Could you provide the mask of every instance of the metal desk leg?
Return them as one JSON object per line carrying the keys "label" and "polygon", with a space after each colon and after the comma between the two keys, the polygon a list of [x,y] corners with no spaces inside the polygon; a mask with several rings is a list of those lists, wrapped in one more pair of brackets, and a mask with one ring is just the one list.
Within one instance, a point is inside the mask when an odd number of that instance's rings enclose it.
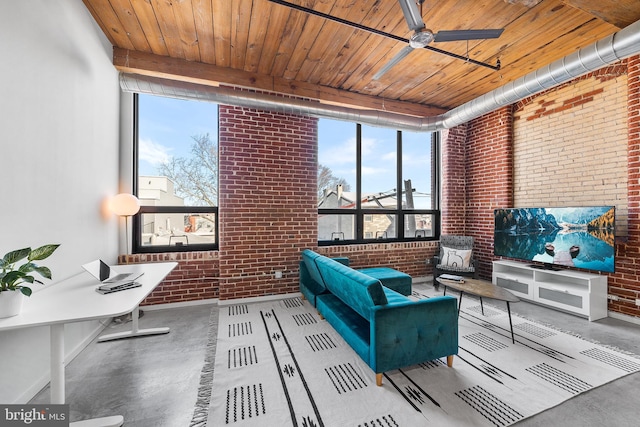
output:
{"label": "metal desk leg", "polygon": [[462,300],[463,296],[463,292],[461,290],[460,292],[458,308],[458,318],[459,316],[459,315],[461,307]]}
{"label": "metal desk leg", "polygon": [[510,304],[508,300],[507,303],[506,301],[508,311],[510,326],[512,338],[512,343],[515,344],[515,341],[513,328],[511,315],[510,308]]}
{"label": "metal desk leg", "polygon": [[139,306],[133,310],[132,315],[132,330],[122,332],[103,335],[98,338],[97,342],[102,342],[126,338],[146,336],[152,335],[165,334],[171,330],[167,327],[142,329],[139,329]]}
{"label": "metal desk leg", "polygon": [[483,302],[482,297],[479,297],[481,306],[481,312],[484,317],[484,313]]}

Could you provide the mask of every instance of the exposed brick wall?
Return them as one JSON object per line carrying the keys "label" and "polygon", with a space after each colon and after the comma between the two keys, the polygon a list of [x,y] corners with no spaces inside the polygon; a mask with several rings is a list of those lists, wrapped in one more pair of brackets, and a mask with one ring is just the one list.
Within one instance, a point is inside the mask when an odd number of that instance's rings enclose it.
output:
{"label": "exposed brick wall", "polygon": [[640,55],[627,59],[628,100],[627,98],[628,118],[627,117],[628,152],[627,164],[628,178],[628,238],[616,244],[616,273],[608,277],[609,293],[620,297],[620,301],[609,301],[609,309],[624,314],[640,317],[640,308],[634,304],[634,300],[640,298],[640,158]]}
{"label": "exposed brick wall", "polygon": [[161,262],[178,262],[178,265],[156,289],[143,301],[142,305],[146,305],[181,302],[218,298],[218,251],[202,251],[200,252],[187,252],[152,254],[121,255],[118,260],[119,264],[127,264]]}
{"label": "exposed brick wall", "polygon": [[442,157],[441,208],[441,234],[457,235],[465,233],[466,215],[466,174],[465,170],[466,164],[466,137],[467,125],[465,124],[442,131],[441,146]]}
{"label": "exposed brick wall", "polygon": [[627,223],[627,82],[626,67],[613,67],[613,69],[603,69],[546,92],[520,105],[514,115],[514,204],[519,207],[536,206],[548,207],[565,206],[616,205],[616,226],[618,235],[626,235]]}
{"label": "exposed brick wall", "polygon": [[[616,226],[619,237],[616,241],[616,272],[608,275],[608,293],[621,297],[619,301],[609,301],[609,311],[640,317],[640,310],[634,303],[640,295],[640,57],[634,57],[617,65],[602,69],[515,104],[512,122],[505,115],[509,109],[501,109],[467,123],[465,169],[459,172],[464,174],[466,193],[464,232],[476,237],[482,277],[490,278],[492,254],[492,208],[500,206],[555,206],[603,204],[616,204]],[[448,225],[448,229],[459,231],[459,227]],[[443,218],[444,223],[450,221],[451,216]]]}
{"label": "exposed brick wall", "polygon": [[[317,245],[317,118],[280,114],[229,106],[219,106],[220,177],[219,181],[220,201],[220,300],[299,292],[297,266],[301,250]],[[276,270],[283,271],[283,279],[274,279]]]}
{"label": "exposed brick wall", "polygon": [[507,106],[479,118],[469,123],[467,128],[466,155],[465,169],[466,173],[466,230],[465,235],[473,236],[480,277],[491,279],[493,254],[493,210],[500,207],[512,206],[513,188],[512,174],[513,170],[513,136],[512,129],[513,121],[512,106]]}

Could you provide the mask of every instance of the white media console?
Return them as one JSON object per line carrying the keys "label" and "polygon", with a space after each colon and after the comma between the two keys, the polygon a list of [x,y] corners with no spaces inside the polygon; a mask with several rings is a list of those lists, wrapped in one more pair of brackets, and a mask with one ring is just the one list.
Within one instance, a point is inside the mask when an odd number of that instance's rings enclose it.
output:
{"label": "white media console", "polygon": [[565,269],[553,270],[534,268],[527,264],[505,260],[493,261],[492,283],[496,285],[507,289],[520,298],[586,317],[591,321],[607,317],[607,276]]}

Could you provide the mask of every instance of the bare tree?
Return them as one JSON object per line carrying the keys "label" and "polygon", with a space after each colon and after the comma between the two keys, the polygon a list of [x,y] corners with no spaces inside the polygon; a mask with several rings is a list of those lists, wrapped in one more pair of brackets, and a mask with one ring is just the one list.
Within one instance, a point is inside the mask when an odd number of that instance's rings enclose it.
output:
{"label": "bare tree", "polygon": [[181,157],[173,157],[167,162],[162,164],[158,169],[159,174],[167,177],[174,183],[176,194],[186,199],[188,204],[194,206],[217,206],[218,192],[218,147],[216,142],[212,141],[208,133],[203,135],[192,136],[191,156],[187,158]]}
{"label": "bare tree", "polygon": [[[158,170],[159,175],[168,177],[174,183],[176,194],[185,199],[188,205],[195,206],[217,206],[218,192],[218,146],[216,142],[212,141],[210,135],[208,134],[192,136],[191,157],[173,157],[165,163],[161,164]],[[318,164],[318,178],[317,189],[318,197],[321,198],[326,188],[335,189],[337,185],[342,185],[344,191],[350,191],[350,187],[345,179],[334,176],[332,171],[329,167]]]}
{"label": "bare tree", "polygon": [[319,200],[321,199],[326,189],[335,189],[337,185],[343,185],[343,191],[350,191],[350,186],[344,178],[340,178],[333,175],[333,171],[328,167],[322,164],[318,164],[317,179],[317,195]]}

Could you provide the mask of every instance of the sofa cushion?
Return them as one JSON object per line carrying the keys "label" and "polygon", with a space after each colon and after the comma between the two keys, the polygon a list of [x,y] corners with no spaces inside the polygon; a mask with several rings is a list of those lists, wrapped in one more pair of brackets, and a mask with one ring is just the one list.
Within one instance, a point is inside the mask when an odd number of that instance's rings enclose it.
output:
{"label": "sofa cushion", "polygon": [[305,264],[308,275],[320,286],[324,289],[326,287],[324,281],[316,264],[315,260],[322,255],[308,249],[306,249],[301,253],[302,259]]}
{"label": "sofa cushion", "polygon": [[380,281],[350,268],[322,255],[314,259],[324,280],[325,285],[329,291],[363,317],[368,320],[370,316],[371,309],[377,305],[386,305],[387,301],[383,287]]}
{"label": "sofa cushion", "polygon": [[356,270],[379,280],[380,280],[383,286],[394,290],[404,295],[410,295],[412,291],[412,279],[410,275],[388,267],[371,267]]}

